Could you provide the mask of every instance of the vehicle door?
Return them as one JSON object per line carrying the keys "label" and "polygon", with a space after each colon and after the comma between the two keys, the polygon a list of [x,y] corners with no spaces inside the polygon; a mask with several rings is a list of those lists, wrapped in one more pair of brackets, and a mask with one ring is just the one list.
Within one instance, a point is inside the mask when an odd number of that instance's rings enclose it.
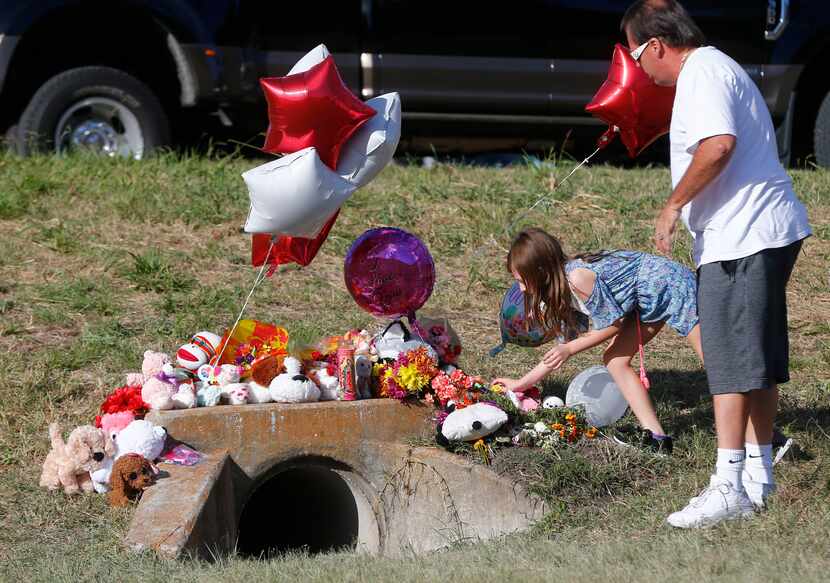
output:
{"label": "vehicle door", "polygon": [[550,33],[545,0],[516,0],[512,2],[485,0],[368,0],[367,29],[363,58],[364,98],[394,90],[400,92],[405,112],[410,118],[420,115],[452,117],[467,114],[486,116],[513,115],[550,115],[550,66],[547,37]]}
{"label": "vehicle door", "polygon": [[247,97],[262,98],[257,83],[260,77],[284,76],[304,54],[319,44],[325,44],[334,57],[343,81],[358,95],[360,90],[360,39],[364,24],[361,0],[340,0],[325,3],[301,1],[284,2],[280,1],[239,0],[239,28],[246,31],[248,38],[244,45],[240,64],[243,90]]}

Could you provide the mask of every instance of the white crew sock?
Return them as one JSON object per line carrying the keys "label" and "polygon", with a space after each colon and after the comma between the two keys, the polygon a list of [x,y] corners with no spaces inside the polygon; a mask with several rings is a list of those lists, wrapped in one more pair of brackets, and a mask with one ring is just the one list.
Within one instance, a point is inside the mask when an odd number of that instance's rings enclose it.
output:
{"label": "white crew sock", "polygon": [[715,475],[730,482],[737,491],[743,489],[742,480],[741,476],[745,465],[745,451],[742,449],[738,450],[732,449],[717,449],[717,458]]}
{"label": "white crew sock", "polygon": [[745,442],[746,459],[744,469],[752,480],[760,483],[774,485],[774,480],[772,470],[772,444],[754,444]]}

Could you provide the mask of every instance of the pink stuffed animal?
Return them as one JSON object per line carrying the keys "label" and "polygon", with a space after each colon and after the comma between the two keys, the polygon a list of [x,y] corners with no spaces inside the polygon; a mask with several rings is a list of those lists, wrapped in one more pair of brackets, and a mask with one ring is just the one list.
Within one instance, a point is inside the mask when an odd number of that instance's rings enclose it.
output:
{"label": "pink stuffed animal", "polygon": [[540,390],[537,387],[533,386],[526,389],[517,391],[507,391],[507,395],[516,408],[526,412],[535,410],[540,406],[541,396]]}
{"label": "pink stuffed animal", "polygon": [[[163,353],[147,350],[144,354],[141,377],[142,399],[154,410],[162,410],[173,409],[175,405],[173,398],[178,389],[178,382],[168,355]],[[127,382],[139,380],[137,374],[127,375]]]}
{"label": "pink stuffed animal", "polygon": [[130,411],[124,411],[116,413],[106,413],[101,418],[100,427],[110,439],[114,441],[118,433],[135,419],[134,414]]}

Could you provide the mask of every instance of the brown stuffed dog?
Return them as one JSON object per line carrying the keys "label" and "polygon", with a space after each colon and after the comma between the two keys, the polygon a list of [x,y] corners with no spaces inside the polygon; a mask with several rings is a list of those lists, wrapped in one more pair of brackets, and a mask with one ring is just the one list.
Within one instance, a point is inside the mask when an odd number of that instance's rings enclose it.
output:
{"label": "brown stuffed dog", "polygon": [[71,432],[66,442],[62,439],[60,427],[56,422],[49,426],[49,432],[52,448],[45,459],[40,480],[40,486],[54,491],[62,486],[66,494],[75,494],[81,491],[92,492],[94,488],[89,474],[101,468],[106,458],[115,455],[115,445],[105,432],[90,425],[79,426]]}
{"label": "brown stuffed dog", "polygon": [[128,505],[130,501],[139,499],[143,490],[153,485],[158,470],[145,458],[138,454],[131,453],[118,458],[113,466],[110,481],[109,504],[114,507],[120,507]]}

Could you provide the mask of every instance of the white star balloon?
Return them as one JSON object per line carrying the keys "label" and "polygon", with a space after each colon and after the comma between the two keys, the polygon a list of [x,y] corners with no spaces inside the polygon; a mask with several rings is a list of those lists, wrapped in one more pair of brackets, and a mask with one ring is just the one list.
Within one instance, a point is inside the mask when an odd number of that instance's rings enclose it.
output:
{"label": "white star balloon", "polygon": [[249,191],[251,206],[245,226],[246,233],[264,233],[311,238],[317,235],[327,221],[357,187],[334,172],[320,160],[315,148],[309,147],[252,169],[242,174]]}

